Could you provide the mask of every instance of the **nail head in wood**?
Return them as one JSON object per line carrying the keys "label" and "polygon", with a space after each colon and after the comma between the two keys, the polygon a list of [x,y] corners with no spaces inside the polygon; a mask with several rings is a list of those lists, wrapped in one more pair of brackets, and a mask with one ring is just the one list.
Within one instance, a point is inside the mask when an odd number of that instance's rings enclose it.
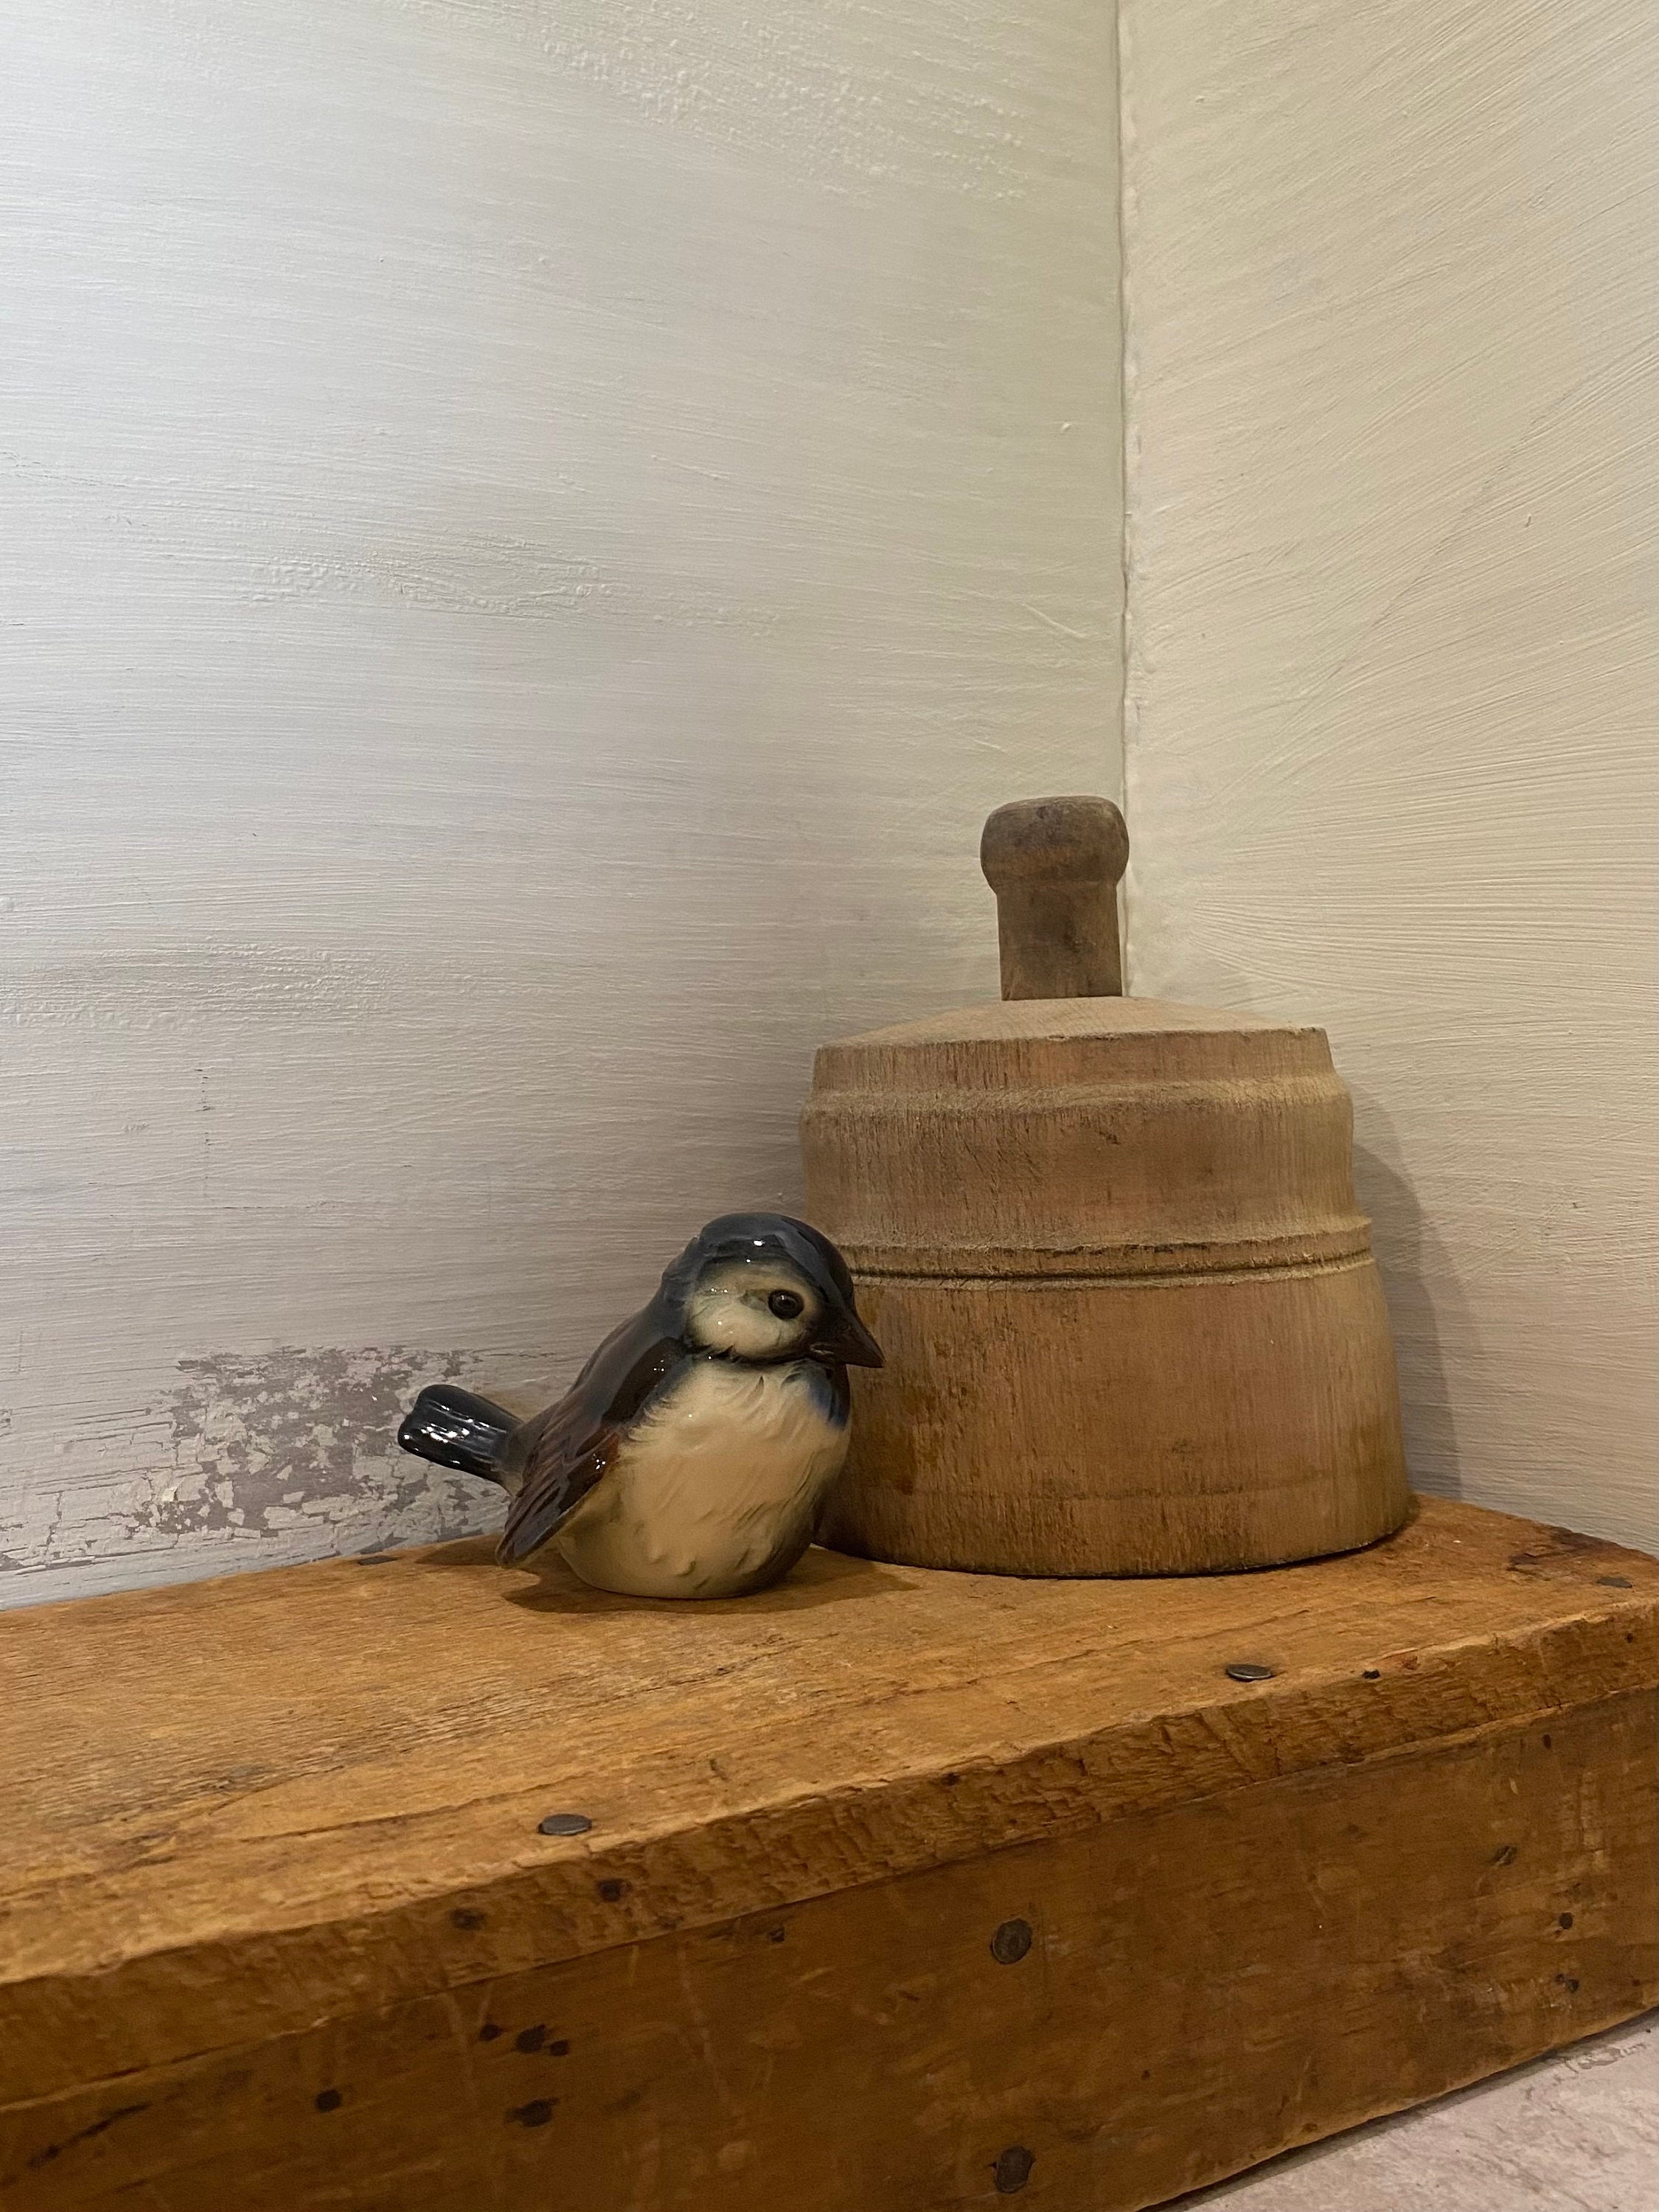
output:
{"label": "nail head in wood", "polygon": [[1016,2145],[1005,2149],[999,2157],[994,2168],[994,2179],[998,2192],[1006,2195],[1016,2193],[1024,2189],[1029,2180],[1036,2161],[1033,2154],[1024,2146]]}
{"label": "nail head in wood", "polygon": [[998,1963],[1006,1966],[1017,1963],[1027,1955],[1033,1942],[1033,1930],[1030,1923],[1022,1918],[1015,1917],[1004,1922],[995,1930],[990,1946],[992,1954]]}
{"label": "nail head in wood", "polygon": [[1116,888],[1127,864],[1128,838],[1121,812],[1109,800],[1088,794],[1010,802],[992,813],[983,827],[981,867],[998,899],[1002,998],[1006,1000],[1121,995],[1123,988]]}

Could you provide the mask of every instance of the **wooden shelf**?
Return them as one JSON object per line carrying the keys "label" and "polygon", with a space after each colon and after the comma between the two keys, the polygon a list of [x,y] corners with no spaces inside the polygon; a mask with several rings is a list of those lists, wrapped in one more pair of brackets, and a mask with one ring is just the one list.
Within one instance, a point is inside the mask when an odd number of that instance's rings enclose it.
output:
{"label": "wooden shelf", "polygon": [[[11,2212],[114,2205],[163,2212],[396,2207],[398,2212],[917,2211],[1021,2198],[1070,2212],[1125,2212],[1615,2022],[1653,2002],[1655,1563],[1639,1554],[1474,1509],[1428,1499],[1395,1539],[1349,1557],[1247,1576],[1158,1582],[1034,1582],[928,1572],[814,1553],[781,1590],[731,1605],[652,1605],[495,1565],[481,1541],[45,1607],[0,1619],[0,2202]],[[592,1823],[577,1836],[539,1832],[562,1812]]]}

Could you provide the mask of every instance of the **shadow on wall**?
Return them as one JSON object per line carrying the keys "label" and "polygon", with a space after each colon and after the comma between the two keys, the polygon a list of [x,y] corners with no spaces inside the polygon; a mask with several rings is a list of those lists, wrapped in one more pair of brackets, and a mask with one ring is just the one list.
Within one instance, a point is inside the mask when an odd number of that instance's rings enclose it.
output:
{"label": "shadow on wall", "polygon": [[1354,1181],[1360,1209],[1371,1217],[1373,1242],[1388,1304],[1398,1356],[1407,1462],[1413,1486],[1443,1497],[1462,1497],[1455,1413],[1443,1349],[1443,1328],[1468,1342],[1469,1315],[1448,1249],[1425,1213],[1407,1174],[1392,1121],[1374,1098],[1350,1085],[1355,1109]]}
{"label": "shadow on wall", "polygon": [[[1352,1097],[1355,1120],[1354,1182],[1359,1207],[1371,1218],[1373,1243],[1388,1305],[1399,1366],[1406,1455],[1412,1486],[1450,1498],[1463,1497],[1452,1395],[1443,1347],[1444,1335],[1466,1346],[1477,1342],[1470,1308],[1462,1293],[1450,1251],[1427,1218],[1407,1175],[1393,1122],[1376,1099],[1356,1086],[1343,1068],[1337,1065]],[[1178,965],[1158,975],[1152,994],[1182,1003],[1230,1008],[1271,1020],[1286,1018],[1283,1005],[1264,1003],[1252,978],[1201,948],[1184,948]],[[1134,995],[1147,995],[1139,975],[1131,975]]]}

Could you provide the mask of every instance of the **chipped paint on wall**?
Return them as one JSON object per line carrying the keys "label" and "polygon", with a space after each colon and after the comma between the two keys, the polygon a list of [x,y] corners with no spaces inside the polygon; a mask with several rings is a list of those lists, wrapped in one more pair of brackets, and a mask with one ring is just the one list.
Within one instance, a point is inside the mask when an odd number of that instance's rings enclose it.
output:
{"label": "chipped paint on wall", "polygon": [[1134,988],[1323,1023],[1356,1097],[1360,1200],[1371,1212],[1399,1341],[1410,1462],[1421,1486],[1650,1547],[1653,1508],[1656,613],[1654,10],[1635,0],[1553,9],[1522,1],[1126,0],[1121,11],[1127,453],[1129,944]]}
{"label": "chipped paint on wall", "polygon": [[442,1533],[484,1520],[489,1501],[392,1449],[395,1401],[432,1370],[555,1388],[705,1217],[797,1197],[794,1117],[821,1038],[995,992],[995,924],[975,857],[983,814],[1024,790],[1117,787],[1121,599],[1114,43],[1109,14],[1079,0],[903,0],[893,8],[688,0],[24,0],[9,10],[0,125],[19,219],[0,241],[9,335],[0,360],[0,580],[8,783],[0,823],[0,1099],[8,1149],[0,1185],[0,1605]]}
{"label": "chipped paint on wall", "polygon": [[453,1354],[400,1351],[283,1350],[269,1355],[219,1354],[180,1361],[181,1378],[162,1409],[172,1437],[170,1462],[139,1489],[131,1510],[133,1533],[185,1535],[234,1528],[264,1534],[323,1521],[337,1529],[374,1516],[386,1531],[405,1526],[411,1513],[431,1518],[437,1528],[468,1520],[481,1504],[477,1485],[462,1480],[436,1487],[413,1462],[388,1448],[403,1413],[424,1382],[457,1379],[461,1364]]}
{"label": "chipped paint on wall", "polygon": [[[335,1552],[350,1553],[477,1532],[500,1524],[504,1503],[489,1485],[416,1461],[396,1449],[395,1429],[419,1388],[430,1380],[460,1380],[499,1389],[500,1360],[405,1347],[349,1350],[283,1348],[270,1353],[207,1355],[179,1361],[178,1380],[150,1402],[118,1413],[115,1425],[129,1455],[121,1473],[86,1480],[23,1492],[0,1522],[0,1566],[8,1601],[127,1586],[135,1581],[183,1579],[244,1565],[276,1565]],[[520,1384],[507,1394],[526,1410],[553,1395],[552,1387]]]}

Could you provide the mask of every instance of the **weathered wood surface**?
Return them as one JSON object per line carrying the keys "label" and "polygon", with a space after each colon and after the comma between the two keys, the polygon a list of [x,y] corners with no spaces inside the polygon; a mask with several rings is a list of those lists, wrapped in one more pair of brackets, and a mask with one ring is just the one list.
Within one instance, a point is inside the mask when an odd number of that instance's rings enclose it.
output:
{"label": "weathered wood surface", "polygon": [[[1429,1500],[1407,1529],[1370,1553],[1236,1579],[1069,1583],[944,1576],[815,1553],[781,1590],[735,1606],[653,1607],[496,1567],[472,1544],[20,1613],[1,1622],[0,2202],[19,2212],[133,2204],[160,2212],[331,2204],[433,2212],[732,2206],[735,2212],[906,2212],[997,2200],[996,2160],[1030,2152],[1025,2202],[1119,2212],[1623,2018],[1652,2000],[1652,1704],[1656,1566],[1639,1554]],[[1010,1919],[1030,1922],[1030,1951],[1003,1966],[991,1938]],[[577,1838],[537,1832],[559,1810],[593,1820]],[[1238,1659],[1277,1669],[1259,1684],[1224,1675]]]}
{"label": "weathered wood surface", "polygon": [[995,810],[985,823],[981,848],[981,866],[998,900],[1000,992],[1004,1000],[1121,994],[1123,985],[1117,890],[1128,861],[1128,839],[1122,814],[1114,804],[1097,796],[1082,795],[1012,802]]}
{"label": "weathered wood surface", "polygon": [[801,1123],[809,1213],[845,1251],[888,1364],[856,1377],[853,1441],[825,1535],[845,1550],[925,1565],[1068,1576],[1210,1571],[1319,1556],[1371,1541],[1400,1524],[1407,1502],[1394,1349],[1368,1231],[1352,1189],[1351,1103],[1322,1032],[1210,1009],[1099,996],[975,1006],[823,1047]]}

